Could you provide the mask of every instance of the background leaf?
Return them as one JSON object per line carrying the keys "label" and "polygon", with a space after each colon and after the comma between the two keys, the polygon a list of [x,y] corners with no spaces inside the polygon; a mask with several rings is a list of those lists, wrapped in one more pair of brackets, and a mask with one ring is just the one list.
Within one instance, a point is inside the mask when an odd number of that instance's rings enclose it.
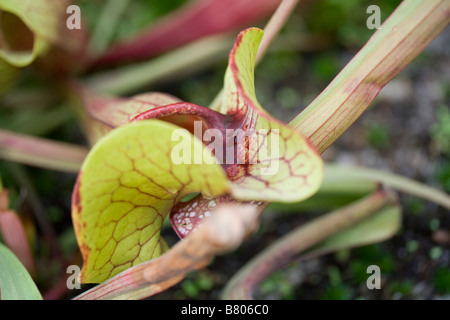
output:
{"label": "background leaf", "polygon": [[106,66],[133,61],[147,59],[159,54],[204,37],[229,32],[248,27],[270,15],[279,4],[280,0],[230,0],[226,2],[219,0],[191,0],[183,6],[159,20],[138,35],[114,46],[98,59],[93,62],[93,66]]}
{"label": "background leaf", "polygon": [[1,59],[0,60],[0,97],[12,87],[16,78],[17,78],[18,72],[19,74],[18,69],[9,64],[5,61]]}
{"label": "background leaf", "polygon": [[142,299],[158,293],[181,281],[189,272],[203,268],[217,255],[226,253],[238,247],[258,226],[258,214],[255,205],[244,205],[230,204],[217,207],[214,214],[203,222],[195,233],[190,234],[186,239],[175,244],[173,248],[165,254],[153,260],[144,262],[124,271],[113,278],[80,295],[75,299]]}
{"label": "background leaf", "polygon": [[[312,220],[308,223],[295,229],[276,241],[254,257],[231,278],[224,290],[223,299],[251,299],[256,286],[266,277],[276,270],[285,266],[295,259],[304,259],[313,256],[352,246],[361,245],[383,240],[393,235],[398,231],[400,224],[400,211],[393,194],[378,191],[349,205]],[[378,216],[367,222],[362,222],[369,217],[373,217]],[[365,236],[359,232],[366,232]],[[327,242],[330,237],[331,241]]]}
{"label": "background leaf", "polygon": [[[212,155],[201,142],[186,130],[171,124],[158,120],[142,120],[113,130],[95,145],[84,162],[74,189],[72,201],[72,215],[78,242],[83,255],[84,264],[81,274],[81,282],[101,282],[138,263],[157,257],[167,250],[167,246],[160,235],[161,226],[166,216],[177,202],[190,193],[201,192],[207,197],[211,197],[228,192],[229,185],[222,167],[216,163]],[[189,155],[190,163],[174,164],[171,151],[181,142],[171,140],[172,133],[178,129],[184,144],[192,150],[192,159]],[[194,164],[193,154],[203,155],[202,164]]]}
{"label": "background leaf", "polygon": [[76,85],[72,87],[78,99],[74,99],[74,107],[78,110],[85,132],[90,144],[94,145],[100,138],[104,136],[114,128],[123,125],[128,124],[133,118],[139,114],[157,107],[174,103],[180,102],[180,100],[168,94],[156,92],[143,93],[132,97],[122,98],[97,94],[80,85]]}
{"label": "background leaf", "polygon": [[0,129],[0,159],[3,159],[50,169],[68,172],[78,172],[83,161],[87,155],[88,149],[78,145],[27,135],[16,133]]}

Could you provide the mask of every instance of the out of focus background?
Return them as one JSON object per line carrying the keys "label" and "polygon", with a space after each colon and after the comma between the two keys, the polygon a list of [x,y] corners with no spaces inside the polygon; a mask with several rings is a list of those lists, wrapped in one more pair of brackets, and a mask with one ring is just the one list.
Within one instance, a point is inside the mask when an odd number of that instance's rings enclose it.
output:
{"label": "out of focus background", "polygon": [[[400,194],[403,211],[403,226],[396,236],[382,243],[342,251],[316,259],[293,263],[266,279],[258,290],[256,298],[265,299],[450,299],[450,212],[436,205],[413,197]],[[322,155],[326,161],[349,165],[360,165],[397,173],[450,192],[450,31],[447,27],[414,61],[383,89],[369,108],[354,125]],[[386,19],[400,2],[391,0],[318,0],[301,2],[257,68],[255,78],[257,96],[262,106],[276,117],[286,122],[295,116],[319,94],[368,40],[374,31],[367,28],[367,7],[374,3],[381,8],[381,23]],[[70,199],[76,176],[0,160],[0,176],[12,199],[11,205],[20,213],[31,239],[37,270],[35,280],[42,293],[50,292],[53,298],[70,298],[76,293],[64,288],[64,263],[70,261],[81,264],[70,216]],[[86,144],[75,114],[58,101],[51,88],[46,87],[30,67],[22,73],[12,90],[0,98],[0,128],[73,143]],[[296,209],[294,205],[269,207],[263,214],[259,231],[233,253],[215,258],[206,269],[190,274],[183,282],[151,299],[218,299],[227,280],[253,256],[275,240],[319,213]],[[199,105],[208,106],[222,87],[229,49],[218,51],[214,58],[199,62],[180,72],[152,81],[126,93],[128,95],[151,91],[165,92]],[[186,0],[160,1],[135,0],[127,2],[121,17],[109,32],[113,43],[118,43],[143,30],[150,24],[185,4]],[[87,30],[94,30],[105,7],[106,1],[78,0]],[[367,266],[380,265],[382,279],[381,290],[370,290],[366,288]],[[163,231],[169,245],[177,241],[177,236],[168,228]],[[45,220],[49,230],[44,230],[36,222],[36,210]],[[263,28],[269,15],[248,25]],[[82,76],[88,77],[103,71],[101,67]],[[46,232],[52,232],[53,245],[48,243]],[[240,30],[228,31],[231,41]]]}

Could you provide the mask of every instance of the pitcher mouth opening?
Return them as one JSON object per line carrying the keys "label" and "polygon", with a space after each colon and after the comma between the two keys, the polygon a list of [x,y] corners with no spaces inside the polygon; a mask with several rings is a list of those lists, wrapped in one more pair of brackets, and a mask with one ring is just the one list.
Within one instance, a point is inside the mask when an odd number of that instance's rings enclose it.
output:
{"label": "pitcher mouth opening", "polygon": [[4,51],[6,53],[14,53],[23,55],[32,53],[35,43],[35,35],[22,20],[16,15],[12,13],[5,11],[0,10],[0,51]]}

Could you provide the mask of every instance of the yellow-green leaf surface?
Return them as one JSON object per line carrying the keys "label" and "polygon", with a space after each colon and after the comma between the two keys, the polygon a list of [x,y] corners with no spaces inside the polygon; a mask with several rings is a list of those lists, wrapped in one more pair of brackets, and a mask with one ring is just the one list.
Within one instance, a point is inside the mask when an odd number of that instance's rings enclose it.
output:
{"label": "yellow-green leaf surface", "polygon": [[255,95],[254,76],[254,69],[258,47],[263,35],[263,31],[256,28],[250,28],[240,33],[230,54],[228,67],[225,77],[225,93],[220,112],[225,114],[240,115],[243,120],[242,129],[248,133],[253,132],[249,138],[247,159],[250,163],[249,167],[240,166],[234,169],[234,181],[233,194],[237,199],[293,202],[303,200],[316,192],[322,180],[323,172],[323,164],[320,156],[304,137],[294,130],[271,116],[260,106]]}
{"label": "yellow-green leaf surface", "polygon": [[[160,235],[161,226],[166,216],[177,202],[189,193],[200,192],[206,197],[212,197],[229,192],[229,183],[221,166],[215,162],[215,158],[200,141],[187,131],[169,123],[158,120],[144,120],[114,129],[96,144],[86,159],[81,170],[73,193],[72,206],[72,214],[78,242],[82,252],[84,264],[79,280],[84,283],[94,283],[101,282],[138,263],[157,257],[167,250],[167,246]],[[202,152],[203,156],[202,164],[175,164],[171,158],[172,150],[181,142],[171,140],[173,131],[178,129],[182,139],[189,139],[193,154]]]}
{"label": "yellow-green leaf surface", "polygon": [[68,34],[69,31],[66,25],[66,21],[68,17],[66,11],[71,2],[67,0],[0,0],[0,35],[0,58],[17,67],[23,67],[33,62],[35,58],[46,51],[50,45],[56,44],[66,49],[71,50],[79,46],[78,40]]}

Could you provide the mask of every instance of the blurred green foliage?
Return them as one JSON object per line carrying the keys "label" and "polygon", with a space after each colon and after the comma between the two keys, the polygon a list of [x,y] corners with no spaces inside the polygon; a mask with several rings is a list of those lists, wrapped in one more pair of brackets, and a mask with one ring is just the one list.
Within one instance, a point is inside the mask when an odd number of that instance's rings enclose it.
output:
{"label": "blurred green foliage", "polygon": [[388,126],[384,124],[372,124],[374,125],[370,125],[367,129],[367,140],[369,144],[373,147],[378,149],[382,149],[388,147],[391,139],[390,131]]}
{"label": "blurred green foliage", "polygon": [[180,290],[176,293],[178,297],[183,299],[186,298],[198,298],[202,292],[207,292],[212,290],[214,286],[214,281],[208,273],[200,271],[195,273],[189,273],[185,279],[180,285]]}
{"label": "blurred green foliage", "polygon": [[[123,23],[117,24],[114,33],[113,41],[120,41],[139,32],[145,28],[148,24],[153,22],[162,16],[179,7],[189,1],[187,0],[155,1],[141,0],[132,0],[128,5],[121,20]],[[84,18],[85,17],[87,26],[91,31],[95,26],[97,21],[107,1],[76,0],[76,4],[80,6]]]}
{"label": "blurred green foliage", "polygon": [[431,136],[439,151],[446,156],[450,157],[450,107],[444,105],[439,107],[436,111],[436,116],[437,122],[432,126],[431,131]]}
{"label": "blurred green foliage", "polygon": [[368,266],[376,264],[375,265],[379,266],[382,276],[386,276],[392,273],[395,269],[395,264],[393,255],[389,252],[380,244],[375,244],[366,246],[355,249],[350,262],[349,261],[349,266],[351,274],[351,278],[352,282],[356,285],[365,284],[369,275],[367,271]]}
{"label": "blurred green foliage", "polygon": [[406,197],[405,201],[405,205],[406,211],[410,214],[417,216],[419,216],[423,214],[426,208],[424,201],[420,199],[413,197]]}
{"label": "blurred green foliage", "polygon": [[331,81],[339,72],[341,68],[338,59],[337,55],[331,52],[324,53],[318,54],[313,58],[312,64],[312,68],[314,76],[320,81],[326,83]]}
{"label": "blurred green foliage", "polygon": [[325,32],[336,38],[338,44],[347,47],[359,47],[365,43],[374,31],[366,28],[366,21],[370,15],[366,13],[368,6],[372,5],[376,5],[380,7],[381,23],[385,20],[400,3],[400,0],[322,0],[314,3],[309,14],[305,16],[305,24],[309,30],[317,32]]}
{"label": "blurred green foliage", "polygon": [[435,231],[439,229],[440,228],[440,224],[441,224],[439,219],[435,218],[434,218],[429,221],[429,228],[431,231]]}

